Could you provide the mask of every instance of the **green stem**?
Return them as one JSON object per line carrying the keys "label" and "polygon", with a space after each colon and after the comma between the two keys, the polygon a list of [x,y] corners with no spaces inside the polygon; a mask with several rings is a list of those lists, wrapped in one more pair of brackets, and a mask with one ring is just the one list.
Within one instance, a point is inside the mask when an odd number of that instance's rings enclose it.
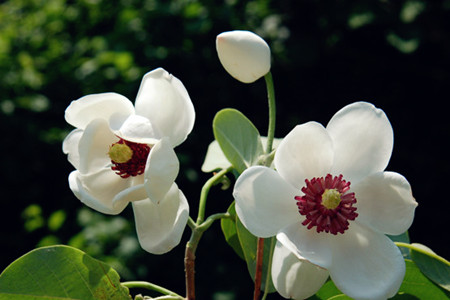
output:
{"label": "green stem", "polygon": [[264,77],[266,84],[268,97],[269,115],[269,124],[268,128],[266,152],[268,155],[272,150],[273,146],[273,142],[275,130],[276,116],[275,94],[272,76],[271,71],[264,76]]}
{"label": "green stem", "polygon": [[227,212],[223,213],[220,213],[214,214],[208,217],[203,223],[198,226],[197,225],[197,229],[201,231],[205,231],[212,225],[214,221],[224,218],[231,218],[231,215]]}
{"label": "green stem", "polygon": [[188,218],[188,222],[187,224],[193,231],[196,227],[196,224],[194,220],[189,216]]}
{"label": "green stem", "polygon": [[229,168],[221,170],[221,171],[217,173],[206,182],[203,187],[201,191],[197,220],[196,224],[199,225],[204,221],[205,215],[207,197],[209,193],[211,187],[216,184],[221,180],[224,175],[232,170],[232,167],[229,167]]}
{"label": "green stem", "polygon": [[121,283],[122,285],[128,288],[141,288],[150,290],[158,292],[162,294],[171,296],[176,297],[180,299],[184,299],[184,298],[176,293],[157,285],[149,282],[141,281],[129,281]]}
{"label": "green stem", "polygon": [[402,247],[410,249],[420,253],[434,258],[447,265],[448,266],[450,266],[450,262],[448,261],[444,258],[438,255],[431,252],[425,250],[412,244],[405,243],[401,242],[395,242],[395,243],[398,247]]}

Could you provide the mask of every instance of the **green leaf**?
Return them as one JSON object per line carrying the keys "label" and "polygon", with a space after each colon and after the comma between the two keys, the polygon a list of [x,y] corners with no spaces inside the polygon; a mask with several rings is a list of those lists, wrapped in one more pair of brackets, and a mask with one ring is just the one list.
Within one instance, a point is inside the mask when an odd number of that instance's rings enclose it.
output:
{"label": "green leaf", "polygon": [[45,300],[66,299],[81,299],[85,300],[98,299],[130,300],[128,289],[120,284],[119,277],[116,271],[104,263],[89,256],[80,250],[67,246],[60,245],[35,249],[16,260],[4,270],[0,277],[0,299],[16,300],[41,299]]}
{"label": "green leaf", "polygon": [[411,295],[415,297],[409,299],[447,299],[450,295],[448,292],[442,289],[431,281],[422,273],[417,265],[413,261],[409,260],[405,260],[406,266],[406,272],[405,277],[397,295],[391,299],[399,300],[408,299],[405,295]]}
{"label": "green leaf", "polygon": [[236,225],[236,219],[237,217],[235,209],[235,204],[234,200],[230,206],[227,211],[231,216],[231,218],[221,218],[221,227],[227,243],[231,246],[238,256],[245,260],[244,254],[241,246],[237,232]]}
{"label": "green leaf", "polygon": [[223,109],[217,113],[213,121],[213,129],[215,138],[218,142],[224,154],[227,159],[239,173],[242,173],[245,169],[254,164],[258,161],[259,156],[263,154],[263,148],[259,132],[249,119],[248,119],[240,112],[234,109]]}
{"label": "green leaf", "polygon": [[[236,218],[236,228],[239,239],[244,255],[247,264],[248,270],[253,280],[255,279],[256,257],[258,238],[250,233],[244,226],[241,222],[237,216]],[[261,290],[265,290],[266,281],[269,283],[268,290],[269,293],[275,292],[276,290],[273,284],[269,270],[270,270],[271,255],[273,255],[273,249],[275,245],[271,243],[272,239],[275,239],[275,237],[271,238],[264,239],[263,259],[262,274],[262,279]],[[267,276],[269,276],[268,281]]]}
{"label": "green leaf", "polygon": [[[205,158],[205,159],[202,165],[201,170],[206,173],[228,168],[231,164],[225,156],[217,140],[215,140],[209,144]],[[282,140],[281,138],[274,138],[273,143],[273,147],[274,149],[278,147]],[[263,146],[263,150],[266,151],[267,137],[261,136],[260,138]]]}
{"label": "green leaf", "polygon": [[[405,243],[409,244],[410,242],[409,234],[408,231],[407,231],[402,234],[398,235],[387,235],[392,241],[397,242]],[[404,259],[411,259],[410,254],[409,248],[399,247]]]}
{"label": "green leaf", "polygon": [[423,273],[430,279],[440,286],[450,292],[450,263],[446,260],[435,253],[429,248],[421,244],[414,243],[410,245],[413,247],[410,249],[411,257],[412,259]]}

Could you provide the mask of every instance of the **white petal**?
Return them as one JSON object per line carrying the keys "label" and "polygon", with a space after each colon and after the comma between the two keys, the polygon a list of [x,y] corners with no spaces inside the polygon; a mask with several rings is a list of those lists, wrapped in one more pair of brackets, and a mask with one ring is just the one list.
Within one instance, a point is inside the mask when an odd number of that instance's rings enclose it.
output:
{"label": "white petal", "polygon": [[149,198],[155,203],[159,203],[164,198],[176,179],[179,171],[179,161],[174,151],[167,138],[164,138],[153,146],[148,156],[144,174],[145,182],[145,187]]}
{"label": "white petal", "polygon": [[301,221],[290,225],[282,229],[277,235],[277,240],[281,243],[300,259],[307,260],[323,268],[329,268],[332,264],[332,254],[330,244],[333,243],[335,236],[325,232],[317,233],[315,227],[311,229],[307,229],[307,227],[301,224]]}
{"label": "white petal", "polygon": [[272,277],[273,283],[276,289],[284,298],[291,299],[305,299],[310,297],[316,293],[320,289],[327,279],[329,275],[327,270],[319,267],[305,260],[299,260],[297,256],[293,254],[290,250],[277,241],[273,255],[272,270]]}
{"label": "white petal", "polygon": [[132,183],[130,187],[120,192],[114,197],[113,201],[113,205],[118,205],[117,203],[138,201],[143,200],[148,198],[144,183],[144,178],[143,174],[138,176],[132,177],[130,178]]}
{"label": "white petal", "polygon": [[377,230],[387,234],[398,235],[406,231],[411,225],[413,221],[415,208],[417,207],[417,203],[413,197],[411,188],[408,182],[402,175],[392,172],[381,172],[370,175],[360,182],[350,188],[355,194],[357,201],[356,208],[359,215],[355,221],[362,222]]}
{"label": "white petal", "polygon": [[167,195],[159,204],[154,203],[148,199],[135,202],[132,202],[135,219],[138,238],[142,248],[147,251],[154,254],[162,254],[167,252],[180,243],[181,238],[189,216],[189,208],[188,203],[184,195],[174,183]]}
{"label": "white petal", "polygon": [[135,115],[125,116],[121,114],[114,114],[110,119],[109,125],[114,134],[128,141],[144,144],[154,144],[160,139],[161,135],[158,130],[158,129],[153,126],[148,119],[139,115]]}
{"label": "white petal", "polygon": [[275,155],[274,163],[281,176],[295,187],[299,189],[305,185],[305,179],[311,179],[314,177],[321,177],[327,175],[330,171],[333,160],[333,150],[331,140],[326,130],[321,124],[314,122],[309,122],[302,125],[296,126],[281,142]]}
{"label": "white petal", "polygon": [[345,107],[336,113],[327,125],[327,129],[333,141],[335,152],[333,174],[343,174],[345,179],[353,183],[372,173],[383,171],[386,167],[389,161],[392,152],[393,144],[393,133],[391,125],[384,112],[371,104],[364,102],[356,102]]}
{"label": "white petal", "polygon": [[151,123],[159,129],[162,136],[168,136],[173,147],[182,143],[193,128],[195,117],[194,107],[186,89],[180,80],[170,74],[162,68],[158,68],[148,73],[143,77],[139,91],[135,102],[136,113],[149,119]]}
{"label": "white petal", "polygon": [[401,253],[397,246],[385,235],[353,222],[347,231],[343,234],[338,235],[334,241],[330,246],[333,252],[333,263],[328,269],[331,277],[336,286],[345,294],[357,300],[376,300],[386,299],[394,296],[397,292],[403,280],[405,272],[405,264]]}
{"label": "white petal", "polygon": [[63,142],[63,152],[68,155],[68,161],[77,169],[79,168],[80,164],[80,158],[78,148],[80,139],[81,139],[83,132],[83,130],[79,129],[75,129],[70,132],[66,137]]}
{"label": "white petal", "polygon": [[253,234],[259,237],[268,237],[273,236],[282,228],[296,221],[301,217],[298,212],[295,197],[298,191],[280,177],[278,173],[271,169],[264,167],[255,166],[249,168],[242,173],[236,182],[233,193],[236,203],[236,211],[240,219],[246,228]]}
{"label": "white petal", "polygon": [[93,120],[97,118],[108,120],[111,115],[117,112],[127,115],[134,114],[134,108],[131,102],[125,97],[119,94],[113,93],[102,93],[96,94],[88,95],[71,102],[65,112],[65,118],[68,123],[74,126],[82,129]]}
{"label": "white petal", "polygon": [[95,173],[84,175],[77,171],[73,171],[69,176],[69,185],[76,197],[86,205],[96,210],[105,214],[119,214],[126,206],[129,203],[125,201],[118,201],[114,202],[113,200],[116,195],[130,186],[131,180],[121,178],[110,169],[106,168]]}
{"label": "white petal", "polygon": [[247,31],[236,30],[219,34],[216,39],[216,47],[219,59],[221,63],[227,72],[236,79],[245,83],[251,83],[265,75],[270,71],[271,63],[271,53],[268,44],[260,37],[254,33]]}
{"label": "white petal", "polygon": [[95,172],[111,164],[111,160],[108,155],[109,147],[114,143],[118,141],[118,139],[110,130],[107,121],[103,119],[95,119],[87,125],[79,141],[78,148],[79,156],[80,158],[79,171],[84,174]]}

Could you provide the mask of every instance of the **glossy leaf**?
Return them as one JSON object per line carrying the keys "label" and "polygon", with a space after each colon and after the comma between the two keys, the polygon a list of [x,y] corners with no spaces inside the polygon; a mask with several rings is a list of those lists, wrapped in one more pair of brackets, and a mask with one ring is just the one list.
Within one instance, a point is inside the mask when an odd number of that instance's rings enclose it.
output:
{"label": "glossy leaf", "polygon": [[256,128],[242,113],[234,109],[223,109],[217,113],[213,121],[213,129],[215,138],[219,144],[224,154],[227,159],[240,174],[247,168],[253,164],[256,163],[260,155],[263,154],[263,148],[258,130]]}
{"label": "glossy leaf", "polygon": [[413,248],[410,249],[412,259],[423,273],[430,279],[440,286],[450,292],[450,263],[446,260],[435,253],[429,248],[421,244],[412,243]]}
{"label": "glossy leaf", "polygon": [[[258,238],[250,233],[244,226],[241,222],[237,216],[236,221],[236,226],[237,232],[247,265],[250,274],[253,281],[255,277],[256,262],[256,258],[257,246]],[[261,290],[265,290],[265,285],[267,281],[269,283],[268,292],[275,292],[276,290],[273,284],[269,270],[269,263],[271,263],[271,256],[273,253],[273,249],[275,245],[275,240],[272,246],[271,240],[276,238],[275,237],[271,238],[264,239],[263,261],[262,272],[262,279]],[[269,277],[267,280],[267,275]]]}
{"label": "glossy leaf", "polygon": [[81,299],[85,300],[96,299],[130,300],[128,289],[120,284],[118,273],[107,265],[89,256],[85,253],[75,248],[60,245],[35,249],[16,260],[4,270],[0,277],[0,299],[18,300],[39,299],[47,300],[54,299]]}
{"label": "glossy leaf", "polygon": [[412,295],[417,298],[410,298],[413,299],[447,299],[450,295],[448,292],[436,285],[431,281],[421,272],[419,268],[413,261],[409,260],[405,260],[406,266],[406,272],[404,280],[400,288],[398,295],[391,299],[400,300],[406,299],[404,295],[407,294]]}
{"label": "glossy leaf", "polygon": [[221,228],[224,235],[226,241],[232,248],[238,256],[245,260],[244,254],[241,246],[237,232],[236,225],[236,219],[237,217],[235,209],[235,201],[230,206],[227,211],[231,216],[231,218],[221,218]]}

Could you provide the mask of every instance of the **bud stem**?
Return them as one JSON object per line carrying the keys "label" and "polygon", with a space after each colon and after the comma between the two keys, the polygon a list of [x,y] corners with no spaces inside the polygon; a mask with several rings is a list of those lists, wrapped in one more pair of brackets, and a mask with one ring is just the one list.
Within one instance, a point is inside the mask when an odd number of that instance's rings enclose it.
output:
{"label": "bud stem", "polygon": [[272,151],[274,135],[275,132],[276,114],[275,93],[274,88],[272,76],[271,72],[268,72],[264,77],[266,84],[268,97],[269,115],[269,121],[267,139],[266,153],[268,154]]}

